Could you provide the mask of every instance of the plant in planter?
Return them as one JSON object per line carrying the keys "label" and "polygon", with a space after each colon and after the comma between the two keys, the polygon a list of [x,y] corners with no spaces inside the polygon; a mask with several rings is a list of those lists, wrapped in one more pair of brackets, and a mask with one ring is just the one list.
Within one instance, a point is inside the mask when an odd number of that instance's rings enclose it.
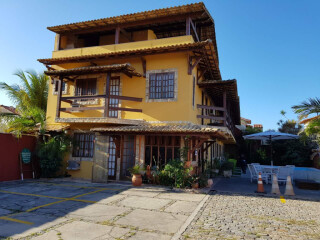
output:
{"label": "plant in planter", "polygon": [[221,170],[223,173],[224,177],[229,177],[229,179],[232,175],[232,170],[234,166],[234,164],[232,162],[224,161],[221,166]]}
{"label": "plant in planter", "polygon": [[218,158],[214,158],[212,168],[212,172],[214,175],[218,175],[220,170],[221,164],[220,165],[220,160]]}
{"label": "plant in planter", "polygon": [[145,169],[142,165],[136,164],[135,166],[129,169],[129,171],[132,175],[132,185],[135,186],[141,186],[142,184],[142,179],[141,175],[145,174]]}
{"label": "plant in planter", "polygon": [[192,177],[192,188],[194,189],[198,189],[199,187],[199,183],[200,177],[195,175],[195,176]]}

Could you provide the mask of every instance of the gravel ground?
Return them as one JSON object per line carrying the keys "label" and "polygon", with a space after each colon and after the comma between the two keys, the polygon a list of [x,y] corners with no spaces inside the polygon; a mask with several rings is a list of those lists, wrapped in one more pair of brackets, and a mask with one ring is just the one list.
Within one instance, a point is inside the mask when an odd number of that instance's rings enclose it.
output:
{"label": "gravel ground", "polygon": [[291,199],[285,199],[285,203],[276,197],[264,197],[251,195],[240,195],[234,194],[220,193],[211,196],[184,233],[180,239],[320,239],[320,201],[311,201]]}

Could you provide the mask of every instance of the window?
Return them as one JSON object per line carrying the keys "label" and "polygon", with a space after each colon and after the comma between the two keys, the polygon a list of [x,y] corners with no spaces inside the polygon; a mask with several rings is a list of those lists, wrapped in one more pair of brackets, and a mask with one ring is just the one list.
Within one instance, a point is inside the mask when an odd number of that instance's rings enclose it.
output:
{"label": "window", "polygon": [[153,73],[149,75],[149,99],[165,99],[174,98],[174,89],[175,73],[173,72],[167,72],[165,73]]}
{"label": "window", "polygon": [[91,158],[93,157],[94,149],[94,141],[95,135],[93,134],[79,133],[75,133],[74,136],[74,141],[73,152],[72,156],[75,157],[87,157]]}
{"label": "window", "polygon": [[78,79],[76,82],[76,90],[75,95],[77,96],[94,95],[96,94],[96,85],[97,79],[93,78],[95,79]]}
{"label": "window", "polygon": [[[109,91],[110,95],[114,95],[119,96],[120,94],[120,77],[112,77],[110,81],[110,89]],[[111,98],[109,100],[109,107],[119,107],[119,99]],[[118,118],[118,110],[109,110],[109,117],[114,118]]]}
{"label": "window", "polygon": [[[59,81],[55,79],[54,82],[53,94],[58,94],[58,85]],[[66,94],[66,89],[67,85],[66,87],[66,82],[62,81],[62,93],[65,94]]]}
{"label": "window", "polygon": [[180,137],[178,136],[146,136],[145,143],[146,147],[145,148],[145,165],[156,166],[157,166],[161,169],[163,169],[166,164],[171,160],[180,158]]}

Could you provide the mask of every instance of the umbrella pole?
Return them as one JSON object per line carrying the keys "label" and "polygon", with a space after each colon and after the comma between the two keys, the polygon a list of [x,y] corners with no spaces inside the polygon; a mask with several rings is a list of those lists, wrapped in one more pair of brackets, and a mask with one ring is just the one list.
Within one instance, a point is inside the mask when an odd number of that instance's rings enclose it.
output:
{"label": "umbrella pole", "polygon": [[272,138],[270,134],[270,143],[271,155],[270,153],[271,159],[271,166],[273,166],[273,158],[272,154],[273,156],[272,147]]}

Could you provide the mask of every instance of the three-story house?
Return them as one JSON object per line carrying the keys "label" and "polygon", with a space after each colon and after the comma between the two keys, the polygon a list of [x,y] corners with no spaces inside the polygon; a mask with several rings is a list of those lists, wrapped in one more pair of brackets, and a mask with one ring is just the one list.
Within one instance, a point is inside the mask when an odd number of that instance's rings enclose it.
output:
{"label": "three-story house", "polygon": [[39,59],[48,69],[45,73],[51,77],[48,100],[47,117],[47,131],[64,131],[73,136],[74,142],[72,151],[66,160],[70,174],[76,178],[90,179],[96,181],[118,180],[128,177],[128,169],[137,163],[161,168],[172,159],[180,158],[181,148],[188,147],[187,159],[197,171],[203,170],[205,159],[223,156],[225,145],[235,143],[234,128],[235,124],[240,124],[240,111],[236,80],[223,81],[220,74],[214,22],[203,2],[187,5],[63,25],[47,28],[56,34],[55,43],[51,59]]}

